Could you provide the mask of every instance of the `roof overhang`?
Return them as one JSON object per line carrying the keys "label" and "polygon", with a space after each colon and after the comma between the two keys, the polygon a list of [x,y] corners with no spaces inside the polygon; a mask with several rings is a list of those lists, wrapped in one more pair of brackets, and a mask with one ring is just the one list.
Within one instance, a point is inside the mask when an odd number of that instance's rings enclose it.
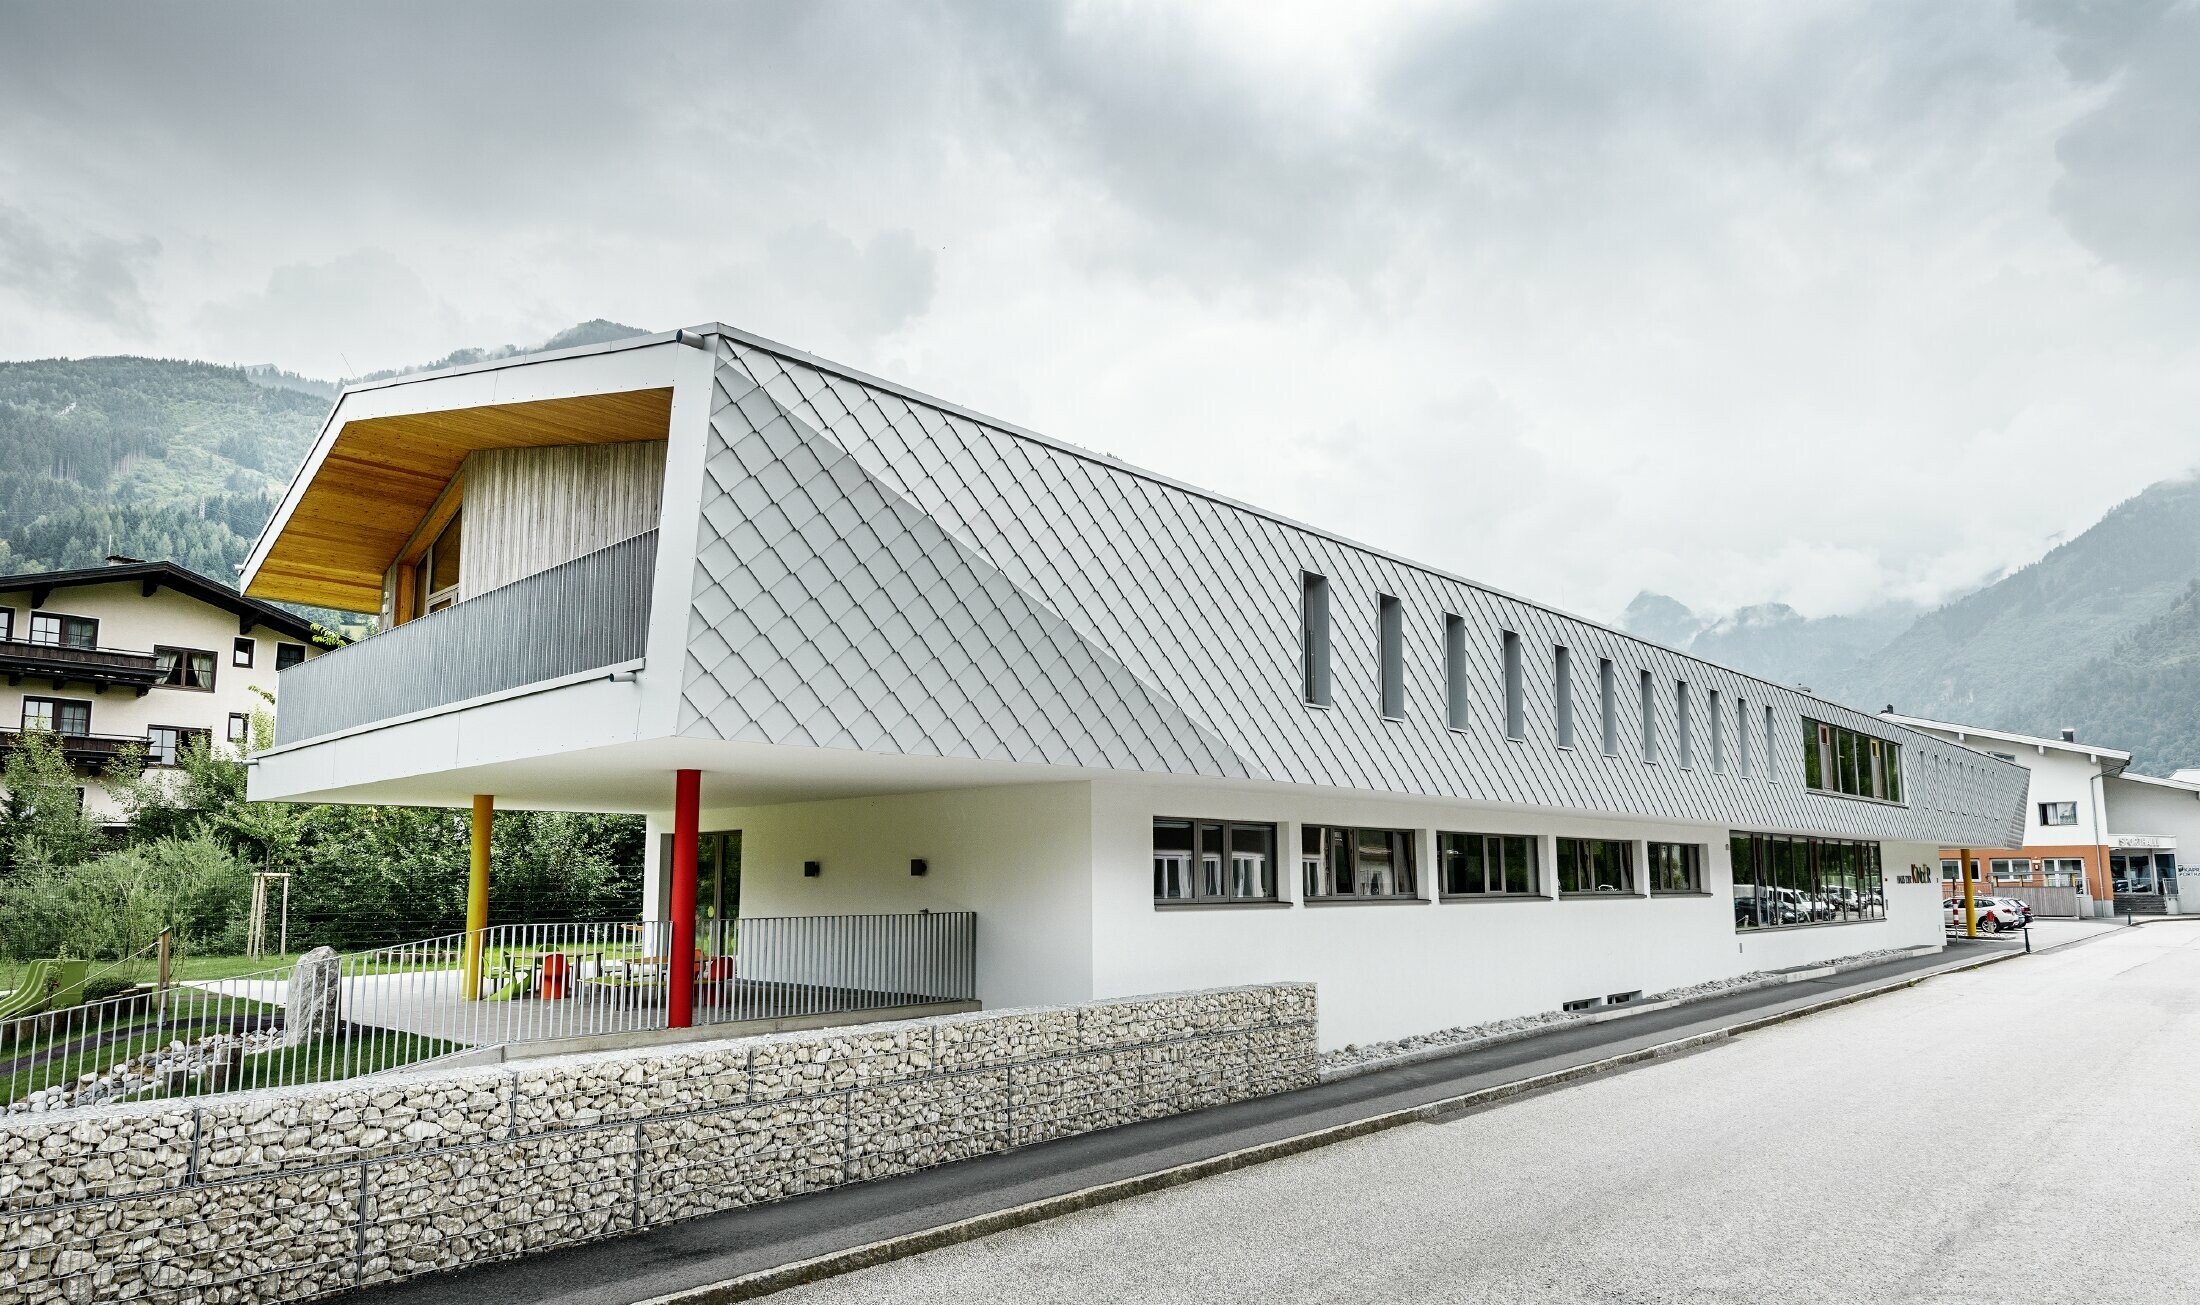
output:
{"label": "roof overhang", "polygon": [[304,463],[241,569],[241,589],[252,597],[371,612],[381,606],[384,575],[472,452],[486,449],[637,442],[667,439],[671,417],[673,336],[652,336],[586,349],[517,358],[483,366],[402,378],[346,391],[339,397]]}

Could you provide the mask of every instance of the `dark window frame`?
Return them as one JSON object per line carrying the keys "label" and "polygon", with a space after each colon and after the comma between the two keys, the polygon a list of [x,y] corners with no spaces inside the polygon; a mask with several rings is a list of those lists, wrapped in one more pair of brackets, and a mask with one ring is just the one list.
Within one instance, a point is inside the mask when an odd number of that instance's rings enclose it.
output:
{"label": "dark window frame", "polygon": [[[1457,831],[1436,831],[1436,874],[1439,899],[1447,901],[1519,900],[1543,899],[1538,835],[1528,834],[1503,834]],[[1514,850],[1523,853],[1525,888],[1511,888]],[[1482,887],[1463,886],[1478,881]]]}
{"label": "dark window frame", "polygon": [[14,608],[6,606],[0,606],[0,641],[12,641],[14,637]]}
{"label": "dark window frame", "polygon": [[[98,647],[99,619],[49,611],[32,611],[28,623],[27,641],[39,646],[94,649]],[[55,639],[40,639],[38,627],[41,621],[53,621],[62,633]],[[82,641],[67,637],[66,631],[71,628],[71,623],[89,630],[89,635]]]}
{"label": "dark window frame", "polygon": [[301,664],[307,659],[308,649],[306,645],[300,643],[278,642],[276,650],[275,668],[279,672],[295,665]]}
{"label": "dark window frame", "polygon": [[232,743],[241,743],[248,742],[250,737],[250,717],[247,713],[231,712],[227,714],[226,741]]}
{"label": "dark window frame", "polygon": [[[1562,836],[1554,840],[1554,881],[1561,899],[1603,899],[1641,896],[1633,853],[1634,840]],[[1608,888],[1601,886],[1612,866],[1604,861],[1604,854],[1616,851],[1617,886]],[[1568,888],[1568,882],[1589,886]]]}
{"label": "dark window frame", "polygon": [[[2076,801],[2052,801],[2038,803],[2041,825],[2048,827],[2075,827],[2078,823]],[[2067,809],[2068,819],[2053,819],[2051,814],[2061,814],[2061,809]]]}
{"label": "dark window frame", "polygon": [[[35,729],[46,729],[61,737],[83,737],[91,734],[91,717],[93,706],[91,700],[58,697],[47,695],[24,695],[19,706],[19,727],[24,733]],[[33,704],[42,704],[56,708],[52,714],[55,724],[33,726],[30,721],[30,709]],[[63,709],[80,708],[84,726],[80,731],[61,728]]]}
{"label": "dark window frame", "polygon": [[[1303,900],[1307,903],[1424,901],[1419,892],[1416,831],[1315,823],[1301,824],[1299,859]],[[1361,859],[1369,850],[1368,839],[1386,840],[1393,891],[1386,893],[1363,892],[1358,889],[1363,880]],[[1348,892],[1333,891],[1339,871],[1348,869],[1353,887]],[[1318,885],[1326,880],[1332,888],[1323,892]],[[1339,865],[1339,853],[1345,854],[1346,864]],[[1310,850],[1309,843],[1320,844]]]}
{"label": "dark window frame", "polygon": [[1656,840],[1645,844],[1645,878],[1651,896],[1701,896],[1707,893],[1703,870],[1706,849],[1700,844]]}
{"label": "dark window frame", "polygon": [[[146,765],[151,768],[173,769],[180,766],[180,759],[194,738],[202,740],[211,748],[211,731],[205,727],[149,724],[145,727]],[[162,731],[175,736],[172,744],[155,736]]]}
{"label": "dark window frame", "polygon": [[1819,719],[1802,716],[1802,777],[1805,788],[1815,794],[1906,807],[1901,758],[1902,745],[1892,740]]}
{"label": "dark window frame", "polygon": [[1886,919],[1886,873],[1881,845],[1877,841],[1774,834],[1732,829],[1729,836],[1736,933],[1860,923],[1883,923]]}
{"label": "dark window frame", "polygon": [[[1152,818],[1153,846],[1154,898],[1155,906],[1254,906],[1274,904],[1282,900],[1281,830],[1275,822],[1161,815]],[[1242,895],[1232,891],[1232,875],[1239,846],[1236,834],[1241,830],[1266,835],[1266,895]],[[1185,894],[1165,896],[1163,889],[1168,870],[1164,868],[1161,835],[1163,827],[1182,828],[1189,837],[1180,871]],[[1203,863],[1202,850],[1211,831],[1220,838],[1216,864],[1210,868]],[[1169,848],[1172,855],[1180,849]]]}
{"label": "dark window frame", "polygon": [[253,668],[256,658],[257,639],[247,636],[238,636],[233,639],[231,666],[239,668]]}
{"label": "dark window frame", "polygon": [[[169,667],[166,679],[155,687],[210,693],[215,691],[218,680],[219,658],[215,650],[172,645],[155,645],[151,650],[156,657],[171,654],[176,657]],[[192,656],[202,656],[206,659],[206,682],[202,685],[187,682],[191,674],[191,660]]]}

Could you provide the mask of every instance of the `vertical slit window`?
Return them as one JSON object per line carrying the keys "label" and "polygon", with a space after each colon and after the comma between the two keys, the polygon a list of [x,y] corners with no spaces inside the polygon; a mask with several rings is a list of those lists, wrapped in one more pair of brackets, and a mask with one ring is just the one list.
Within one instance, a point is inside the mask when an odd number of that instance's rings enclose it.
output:
{"label": "vertical slit window", "polygon": [[1599,672],[1601,727],[1601,751],[1608,756],[1618,756],[1618,734],[1615,665],[1610,659],[1600,659]]}
{"label": "vertical slit window", "polygon": [[1677,764],[1684,769],[1693,769],[1694,761],[1691,690],[1687,681],[1678,681],[1676,687],[1677,735]]}
{"label": "vertical slit window", "polygon": [[1392,595],[1379,595],[1379,693],[1381,714],[1387,718],[1403,718],[1404,711],[1402,603]]}
{"label": "vertical slit window", "polygon": [[1640,690],[1642,750],[1643,760],[1647,763],[1656,763],[1659,759],[1655,706],[1655,686],[1652,673],[1645,669],[1639,676]]}
{"label": "vertical slit window", "polygon": [[1736,698],[1736,739],[1738,772],[1742,778],[1752,777],[1752,764],[1750,742],[1751,723],[1747,698]]}
{"label": "vertical slit window", "polygon": [[1708,708],[1706,717],[1710,732],[1711,762],[1714,773],[1725,774],[1726,764],[1722,710],[1722,695],[1719,690],[1713,689],[1708,692]]}
{"label": "vertical slit window", "polygon": [[1504,631],[1502,645],[1505,712],[1505,728],[1508,739],[1521,739],[1525,737],[1525,710],[1521,638],[1516,632]]}
{"label": "vertical slit window", "polygon": [[1764,776],[1767,782],[1777,782],[1777,749],[1773,743],[1774,733],[1774,708],[1768,703],[1763,710],[1764,733],[1765,743]]}
{"label": "vertical slit window", "polygon": [[1468,721],[1467,700],[1466,627],[1463,618],[1455,614],[1446,614],[1445,625],[1446,714],[1448,728],[1455,730],[1466,730]]}
{"label": "vertical slit window", "polygon": [[1326,707],[1331,704],[1329,586],[1327,579],[1314,573],[1303,573],[1302,578],[1301,631],[1302,641],[1302,695],[1305,702]]}
{"label": "vertical slit window", "polygon": [[1573,712],[1571,657],[1570,649],[1564,646],[1557,646],[1554,651],[1554,692],[1556,737],[1558,746],[1569,749],[1575,746]]}

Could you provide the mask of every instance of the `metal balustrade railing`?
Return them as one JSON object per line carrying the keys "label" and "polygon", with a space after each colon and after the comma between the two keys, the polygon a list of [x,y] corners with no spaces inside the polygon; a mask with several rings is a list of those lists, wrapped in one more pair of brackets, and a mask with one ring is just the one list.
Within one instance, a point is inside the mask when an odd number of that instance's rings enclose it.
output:
{"label": "metal balustrade railing", "polygon": [[653,529],[283,670],[278,686],[275,742],[279,746],[641,659],[646,647],[658,535]]}
{"label": "metal balustrade railing", "polygon": [[[351,954],[303,958],[297,963],[229,977],[186,981],[0,1020],[0,1110],[47,1111],[123,1101],[199,1096],[255,1088],[337,1080],[426,1066],[494,1048],[558,1042],[586,1043],[667,1028],[672,966],[671,926],[660,922],[503,925]],[[691,1021],[699,1026],[736,1025],[975,1000],[975,915],[966,911],[896,915],[777,917],[705,922],[697,930]]]}

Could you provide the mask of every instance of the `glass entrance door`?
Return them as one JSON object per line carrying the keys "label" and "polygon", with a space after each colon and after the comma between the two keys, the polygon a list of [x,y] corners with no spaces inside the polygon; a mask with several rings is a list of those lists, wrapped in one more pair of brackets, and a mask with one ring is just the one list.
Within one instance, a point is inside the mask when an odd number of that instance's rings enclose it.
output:
{"label": "glass entrance door", "polygon": [[[742,833],[738,830],[701,832],[698,837],[697,860],[696,920],[699,950],[712,953],[730,949],[731,939],[726,936],[739,915]],[[663,893],[662,905],[669,914],[673,834],[664,834],[660,846]]]}

